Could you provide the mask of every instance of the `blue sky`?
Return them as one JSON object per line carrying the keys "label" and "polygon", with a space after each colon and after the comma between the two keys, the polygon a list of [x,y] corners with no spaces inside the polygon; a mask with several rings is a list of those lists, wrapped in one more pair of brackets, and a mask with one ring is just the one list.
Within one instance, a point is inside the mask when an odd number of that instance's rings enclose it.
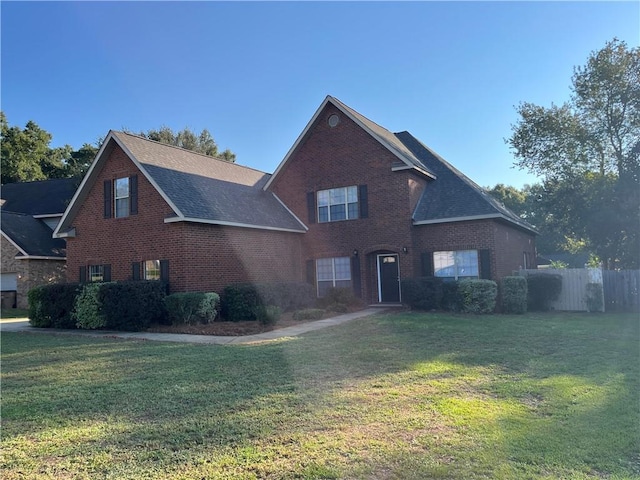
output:
{"label": "blue sky", "polygon": [[209,2],[1,2],[1,104],[10,124],[22,126],[31,119],[53,135],[52,147],[67,144],[77,148],[105,136],[110,129],[149,130],[165,125],[177,130],[187,127],[198,132],[207,127],[222,149],[229,148],[237,154],[237,162],[272,173],[326,96],[331,94],[375,122],[394,132],[408,130],[483,187],[503,183],[519,187],[538,179],[512,167],[514,158],[504,141],[518,117],[514,107],[523,100],[546,106],[568,100],[573,66],[585,65],[588,55],[616,36],[634,48],[640,44],[640,2]]}

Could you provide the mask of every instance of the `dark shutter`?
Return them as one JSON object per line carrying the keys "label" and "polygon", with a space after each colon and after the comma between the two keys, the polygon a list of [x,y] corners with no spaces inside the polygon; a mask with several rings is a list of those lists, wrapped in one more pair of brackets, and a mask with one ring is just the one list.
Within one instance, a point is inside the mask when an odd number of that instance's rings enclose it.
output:
{"label": "dark shutter", "polygon": [[111,280],[111,266],[110,264],[107,264],[103,265],[103,281],[106,282],[110,282]]}
{"label": "dark shutter", "polygon": [[169,282],[169,261],[167,260],[160,260],[160,281],[165,282]]}
{"label": "dark shutter", "polygon": [[426,277],[434,276],[433,259],[433,252],[421,252],[421,276]]}
{"label": "dark shutter", "polygon": [[138,175],[134,175],[129,178],[129,186],[130,192],[129,190],[130,200],[130,215],[134,215],[138,213]]}
{"label": "dark shutter", "polygon": [[79,283],[86,283],[87,281],[87,266],[80,266],[79,271]]}
{"label": "dark shutter", "polygon": [[361,298],[362,293],[361,290],[361,279],[360,264],[360,260],[359,256],[351,256],[351,273],[353,292],[356,297]]}
{"label": "dark shutter", "polygon": [[487,249],[482,249],[484,250],[479,250],[479,271],[481,279],[491,279],[492,275],[491,268],[491,250]]}
{"label": "dark shutter", "polygon": [[137,281],[141,279],[141,263],[139,262],[132,262],[132,280]]}
{"label": "dark shutter", "polygon": [[360,195],[358,199],[359,203],[359,210],[360,218],[368,218],[368,192],[367,185],[360,185],[358,194]]}
{"label": "dark shutter", "polygon": [[112,214],[112,180],[104,180],[104,218],[111,218]]}
{"label": "dark shutter", "polygon": [[315,261],[313,260],[308,260],[306,263],[306,282],[312,285],[315,285]]}
{"label": "dark shutter", "polygon": [[317,222],[316,221],[316,211],[315,192],[308,192],[307,195],[308,218],[308,222],[312,224]]}

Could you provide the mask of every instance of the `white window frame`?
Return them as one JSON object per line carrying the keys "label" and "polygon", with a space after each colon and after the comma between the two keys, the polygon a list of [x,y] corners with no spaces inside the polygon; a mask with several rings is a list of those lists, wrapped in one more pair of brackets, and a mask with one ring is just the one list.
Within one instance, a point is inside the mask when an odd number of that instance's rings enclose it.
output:
{"label": "white window frame", "polygon": [[[316,274],[317,296],[320,297],[321,290],[320,286],[321,282],[324,284],[331,282],[331,285],[326,288],[334,288],[338,287],[347,288],[351,288],[352,286],[351,257],[335,257],[333,258],[324,258],[316,260]],[[324,275],[326,266],[330,268],[329,275]],[[348,282],[348,285],[340,284],[339,286],[339,282]],[[346,271],[344,268],[346,266]]]}
{"label": "white window frame", "polygon": [[[114,218],[124,218],[130,216],[130,201],[131,203],[130,194],[130,181],[129,177],[124,177],[118,178],[114,181]],[[119,195],[118,190],[119,183],[126,183],[126,195],[122,194]],[[120,203],[121,204],[125,204],[126,202],[126,207],[125,211],[120,211],[118,207]]]}
{"label": "white window frame", "polygon": [[[317,213],[318,223],[326,223],[347,220],[353,220],[359,218],[359,194],[357,185],[350,186],[317,191]],[[338,215],[334,213],[332,216],[332,207],[337,207],[344,206],[344,218],[331,218]],[[326,219],[323,219],[323,209],[326,209]],[[337,201],[335,197],[344,198],[344,201]],[[354,207],[350,212],[350,206]]]}
{"label": "white window frame", "polygon": [[161,278],[160,260],[147,260],[143,262],[143,276],[144,280],[160,280]]}
{"label": "white window frame", "polygon": [[104,265],[88,265],[88,282],[104,282]]}
{"label": "white window frame", "polygon": [[[478,250],[468,249],[470,250],[444,251],[439,251],[433,252],[433,260],[434,276],[441,278],[457,280],[466,278],[475,279],[479,278],[479,270],[480,266]],[[453,275],[438,275],[438,269],[453,268]],[[467,259],[475,259],[475,265],[465,261],[465,256],[468,256]]]}

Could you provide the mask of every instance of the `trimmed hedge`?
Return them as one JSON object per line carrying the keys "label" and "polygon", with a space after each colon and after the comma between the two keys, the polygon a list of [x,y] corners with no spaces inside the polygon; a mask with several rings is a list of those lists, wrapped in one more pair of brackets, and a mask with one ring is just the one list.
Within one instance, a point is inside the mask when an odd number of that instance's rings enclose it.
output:
{"label": "trimmed hedge", "polygon": [[221,297],[221,314],[225,319],[230,321],[257,320],[259,315],[263,313],[262,307],[273,306],[277,307],[282,311],[290,311],[312,306],[315,300],[315,292],[313,286],[306,283],[279,282],[277,283],[262,283],[258,284],[244,283],[230,285],[224,288]]}
{"label": "trimmed hedge", "polygon": [[85,284],[76,299],[73,314],[73,318],[75,319],[77,328],[86,329],[99,329],[104,328],[107,324],[106,318],[102,310],[99,299],[99,292],[104,284],[100,283]]}
{"label": "trimmed hedge", "polygon": [[189,292],[187,293],[176,293],[166,296],[164,300],[169,320],[173,325],[180,324],[210,323],[214,321],[219,311],[220,298],[218,294],[211,292],[207,293],[203,292]]}
{"label": "trimmed hedge", "polygon": [[485,314],[493,312],[496,304],[497,290],[497,283],[491,280],[475,279],[466,279],[458,282],[458,289],[461,300],[462,312],[467,313]]}
{"label": "trimmed hedge", "polygon": [[461,311],[462,307],[462,300],[460,296],[459,289],[459,281],[447,281],[442,283],[442,296],[441,309],[448,311],[457,312]]}
{"label": "trimmed hedge", "polygon": [[79,284],[49,284],[35,287],[28,292],[29,314],[29,322],[31,326],[41,328],[54,328],[69,329],[76,328],[76,323],[72,315],[75,300],[81,288]]}
{"label": "trimmed hedge", "polygon": [[506,276],[501,281],[502,305],[502,309],[504,313],[524,314],[527,310],[527,293],[528,289],[527,284],[527,279],[523,276]]}
{"label": "trimmed hedge", "polygon": [[560,274],[540,273],[527,275],[528,295],[528,309],[531,311],[549,311],[551,303],[559,298],[562,288],[562,278]]}
{"label": "trimmed hedge", "polygon": [[339,288],[333,287],[328,289],[324,297],[317,299],[316,304],[319,308],[338,313],[343,313],[348,312],[350,307],[356,307],[362,305],[362,300],[356,297],[352,289],[350,288]]}
{"label": "trimmed hedge", "polygon": [[424,310],[432,310],[441,308],[443,296],[443,283],[442,279],[435,277],[419,277],[415,278],[403,279],[401,283],[403,302],[408,305],[411,309]]}

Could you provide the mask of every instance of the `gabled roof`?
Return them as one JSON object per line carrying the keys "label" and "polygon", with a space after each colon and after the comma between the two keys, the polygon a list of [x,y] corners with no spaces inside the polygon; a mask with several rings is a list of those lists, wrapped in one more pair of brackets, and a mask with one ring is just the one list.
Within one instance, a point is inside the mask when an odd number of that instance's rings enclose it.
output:
{"label": "gabled roof", "polygon": [[430,224],[479,219],[494,218],[507,221],[533,233],[537,233],[533,227],[495,199],[482,188],[414,137],[408,132],[401,132],[394,135],[410,150],[432,171],[436,174],[437,180],[428,182],[414,212],[413,221],[414,225]]}
{"label": "gabled roof", "polygon": [[331,104],[337,108],[346,116],[352,120],[377,141],[391,152],[399,161],[399,167],[394,168],[394,170],[407,169],[412,169],[430,178],[436,178],[436,175],[411,151],[401,142],[397,138],[394,134],[349,107],[337,99],[331,96],[327,96],[306,126],[275,171],[273,175],[263,188],[267,189],[279,173],[300,144],[319,116],[328,104]]}
{"label": "gabled roof", "polygon": [[75,192],[80,182],[80,178],[65,178],[63,179],[53,179],[41,181],[13,183],[2,185],[0,189],[1,205],[2,210],[27,214],[35,216],[54,216],[63,214]]}
{"label": "gabled roof", "polygon": [[16,258],[37,258],[66,259],[65,240],[52,238],[52,230],[42,221],[37,219],[30,215],[26,214],[10,212],[3,210],[1,212],[1,227],[2,235],[20,251],[20,255]]}
{"label": "gabled roof", "polygon": [[166,223],[184,221],[283,231],[304,232],[306,228],[279,200],[275,195],[262,189],[270,176],[266,173],[180,148],[153,141],[123,132],[110,131],[54,234],[62,237],[72,227],[73,219],[95,182],[99,172],[116,145],[122,149],[173,210],[176,215],[165,219]]}

